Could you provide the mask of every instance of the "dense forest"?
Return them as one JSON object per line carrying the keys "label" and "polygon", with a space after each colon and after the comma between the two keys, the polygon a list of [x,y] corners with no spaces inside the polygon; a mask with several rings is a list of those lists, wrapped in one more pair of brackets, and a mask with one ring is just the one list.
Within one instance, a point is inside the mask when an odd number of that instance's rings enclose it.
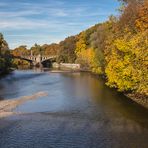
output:
{"label": "dense forest", "polygon": [[110,16],[109,20],[101,24],[98,24],[94,26],[74,37],[69,37],[59,44],[60,46],[59,58],[58,59],[59,61],[80,63],[83,68],[91,71],[98,74],[106,76],[107,84],[108,86],[116,88],[120,91],[129,92],[133,92],[137,95],[141,96],[141,94],[144,96],[148,96],[148,34],[148,1],[144,0],[128,0],[123,2],[121,7],[119,10],[121,14],[118,17]]}
{"label": "dense forest", "polygon": [[[83,70],[88,70],[99,75],[103,75],[106,79],[106,84],[111,87],[117,88],[119,91],[126,92],[132,92],[139,96],[148,96],[148,46],[148,0],[120,0],[122,4],[119,9],[120,15],[115,17],[111,15],[107,21],[96,25],[86,30],[75,36],[69,37],[62,41],[58,44],[44,45],[41,46],[36,44],[28,50],[25,46],[21,46],[13,50],[11,54],[19,56],[20,54],[26,55],[30,55],[31,52],[34,55],[41,53],[45,55],[52,55],[58,54],[57,62],[74,63],[80,63]],[[0,51],[2,54],[9,53],[7,49],[8,47],[1,34]],[[10,65],[10,61],[8,61],[1,57],[0,60],[0,69],[3,69],[3,67],[7,67]],[[26,61],[14,60],[13,64],[17,65],[28,64]]]}

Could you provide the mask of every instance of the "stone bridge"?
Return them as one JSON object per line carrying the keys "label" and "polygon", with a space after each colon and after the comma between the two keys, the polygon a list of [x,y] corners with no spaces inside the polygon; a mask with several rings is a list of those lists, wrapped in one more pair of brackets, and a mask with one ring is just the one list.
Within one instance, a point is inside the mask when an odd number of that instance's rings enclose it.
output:
{"label": "stone bridge", "polygon": [[51,60],[51,61],[56,59],[57,56],[56,55],[54,56],[50,56],[40,55],[40,54],[36,56],[33,55],[29,56],[22,56],[24,55],[20,56],[12,56],[12,58],[15,58],[24,60],[28,61],[34,66],[38,65],[41,66],[43,65],[43,63],[49,60]]}

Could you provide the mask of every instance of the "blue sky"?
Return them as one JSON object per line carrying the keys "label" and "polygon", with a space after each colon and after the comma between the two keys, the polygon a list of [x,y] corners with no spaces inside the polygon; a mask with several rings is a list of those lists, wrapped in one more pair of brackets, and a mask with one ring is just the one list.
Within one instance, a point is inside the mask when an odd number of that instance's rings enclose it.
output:
{"label": "blue sky", "polygon": [[48,43],[49,44],[53,42],[58,42],[62,40],[67,36],[74,35],[87,28],[97,23],[107,20],[108,16],[112,14],[116,15],[118,13],[117,9],[120,5],[117,0],[0,0],[0,30],[4,35],[5,38],[9,44],[9,47],[12,48],[16,47],[20,45],[26,45],[29,47],[35,44],[35,43],[42,44]]}

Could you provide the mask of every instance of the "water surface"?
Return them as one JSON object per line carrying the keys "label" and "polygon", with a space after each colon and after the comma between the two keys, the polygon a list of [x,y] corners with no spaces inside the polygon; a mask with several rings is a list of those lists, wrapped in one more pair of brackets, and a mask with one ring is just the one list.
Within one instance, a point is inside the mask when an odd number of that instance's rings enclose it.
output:
{"label": "water surface", "polygon": [[41,91],[46,91],[49,95],[35,100],[29,101],[17,107],[15,111],[23,113],[20,115],[12,116],[4,119],[0,119],[0,148],[41,148],[41,147],[46,148],[63,148],[105,148],[123,148],[148,148],[148,111],[143,108],[139,105],[114,90],[107,87],[102,79],[87,73],[60,73],[40,72],[28,70],[29,71],[16,71],[12,74],[0,80],[0,100],[19,98],[22,96],[28,96]]}

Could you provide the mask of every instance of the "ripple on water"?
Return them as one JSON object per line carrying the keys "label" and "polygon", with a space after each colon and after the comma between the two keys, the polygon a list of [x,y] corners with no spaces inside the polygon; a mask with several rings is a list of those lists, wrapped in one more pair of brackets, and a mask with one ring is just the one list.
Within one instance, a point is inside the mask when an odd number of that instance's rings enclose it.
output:
{"label": "ripple on water", "polygon": [[[21,116],[13,116],[0,120],[0,147],[5,148],[27,148],[25,147],[34,148],[74,148],[117,148],[121,147],[126,148],[130,147],[139,148],[148,148],[148,112],[137,104],[129,100],[124,96],[116,91],[105,86],[103,80],[86,73],[73,74],[59,73],[54,74],[50,73],[41,73],[37,74],[30,71],[26,72],[20,72],[16,71],[14,74],[15,79],[11,81],[11,86],[5,77],[0,87],[3,87],[3,91],[0,90],[0,95],[4,98],[13,98],[22,96],[25,94],[29,95],[39,91],[47,91],[49,96],[42,97],[36,100],[27,102],[14,110],[16,111],[23,112]],[[10,90],[16,90],[14,94],[11,95]]]}

